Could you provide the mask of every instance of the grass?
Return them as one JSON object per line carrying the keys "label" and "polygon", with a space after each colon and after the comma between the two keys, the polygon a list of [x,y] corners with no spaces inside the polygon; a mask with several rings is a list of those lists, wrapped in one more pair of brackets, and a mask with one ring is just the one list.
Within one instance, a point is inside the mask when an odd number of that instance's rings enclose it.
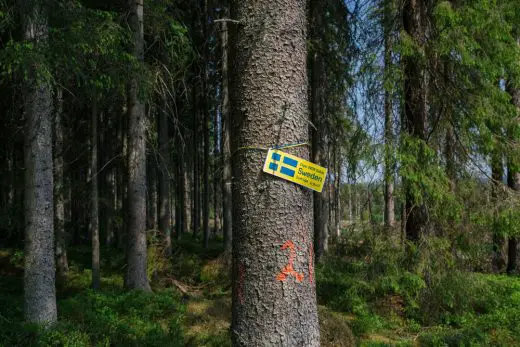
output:
{"label": "grass", "polygon": [[[173,263],[151,264],[153,293],[127,292],[122,288],[123,256],[115,252],[104,251],[101,291],[90,290],[90,253],[88,248],[74,248],[69,253],[71,268],[68,278],[58,288],[59,323],[47,332],[23,323],[23,255],[13,250],[0,250],[0,346],[230,346],[231,299],[230,294],[229,256],[221,256],[219,243],[213,243],[208,253],[196,242],[184,241],[176,245]],[[331,249],[330,253],[316,269],[321,343],[324,347],[366,346],[520,346],[520,279],[516,277],[463,272],[456,270],[440,271],[438,265],[422,264],[420,270],[404,267],[398,252],[387,247],[378,247],[377,242],[365,243],[354,240],[338,249]],[[423,272],[425,268],[430,276],[427,281]]]}

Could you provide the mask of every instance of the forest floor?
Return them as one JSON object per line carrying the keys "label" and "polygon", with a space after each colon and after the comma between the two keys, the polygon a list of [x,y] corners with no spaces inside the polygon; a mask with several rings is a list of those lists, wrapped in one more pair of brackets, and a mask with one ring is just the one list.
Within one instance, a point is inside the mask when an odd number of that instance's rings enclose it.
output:
{"label": "forest floor", "polygon": [[[112,251],[104,251],[102,267],[102,289],[97,292],[90,289],[90,253],[88,247],[73,248],[69,253],[70,275],[58,284],[58,306],[60,322],[55,328],[44,332],[23,324],[23,252],[10,249],[0,250],[0,346],[222,346],[230,346],[229,334],[231,313],[230,282],[225,267],[226,259],[221,254],[219,244],[214,244],[206,251],[196,243],[187,241],[177,245],[173,257],[176,261],[172,264],[154,263],[153,250],[151,269],[155,269],[157,273],[152,282],[154,293],[125,292],[121,275],[124,271],[122,255]],[[406,294],[378,295],[374,285],[364,276],[358,282],[355,272],[346,268],[338,269],[338,261],[330,262],[317,268],[317,282],[322,346],[420,346],[498,345],[509,346],[520,345],[520,278],[490,275],[477,275],[484,291],[492,291],[494,295],[484,294],[492,309],[475,307],[473,312],[467,307],[451,315],[442,315],[441,321],[425,324],[425,320],[420,321]],[[452,302],[452,308],[460,303]],[[448,289],[446,295],[451,295]]]}

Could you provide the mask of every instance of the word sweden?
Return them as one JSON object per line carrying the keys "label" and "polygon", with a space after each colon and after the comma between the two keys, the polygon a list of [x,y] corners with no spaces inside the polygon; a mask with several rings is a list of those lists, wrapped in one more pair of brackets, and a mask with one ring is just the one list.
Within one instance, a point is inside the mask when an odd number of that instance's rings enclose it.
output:
{"label": "word sweden", "polygon": [[318,192],[322,192],[327,174],[327,169],[303,159],[271,148],[268,152],[263,171],[273,175],[309,188]]}

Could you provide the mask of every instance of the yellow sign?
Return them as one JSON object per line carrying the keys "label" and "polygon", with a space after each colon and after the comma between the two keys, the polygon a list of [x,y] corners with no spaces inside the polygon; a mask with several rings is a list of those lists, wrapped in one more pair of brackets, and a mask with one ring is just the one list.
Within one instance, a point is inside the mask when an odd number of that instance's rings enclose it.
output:
{"label": "yellow sign", "polygon": [[327,173],[327,169],[303,159],[283,152],[279,150],[269,149],[263,170],[265,172],[284,179],[298,184],[314,190],[318,192],[322,192]]}

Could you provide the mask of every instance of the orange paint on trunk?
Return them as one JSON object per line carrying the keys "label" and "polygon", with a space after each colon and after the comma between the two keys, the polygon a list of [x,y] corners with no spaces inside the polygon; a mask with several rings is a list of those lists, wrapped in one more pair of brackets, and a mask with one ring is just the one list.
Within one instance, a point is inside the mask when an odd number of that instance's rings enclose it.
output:
{"label": "orange paint on trunk", "polygon": [[286,280],[290,276],[294,276],[297,282],[301,282],[304,278],[304,274],[298,272],[294,270],[294,260],[296,256],[295,246],[292,241],[288,240],[284,244],[281,248],[282,250],[289,249],[289,259],[288,263],[281,271],[276,277],[277,280],[282,281]]}

